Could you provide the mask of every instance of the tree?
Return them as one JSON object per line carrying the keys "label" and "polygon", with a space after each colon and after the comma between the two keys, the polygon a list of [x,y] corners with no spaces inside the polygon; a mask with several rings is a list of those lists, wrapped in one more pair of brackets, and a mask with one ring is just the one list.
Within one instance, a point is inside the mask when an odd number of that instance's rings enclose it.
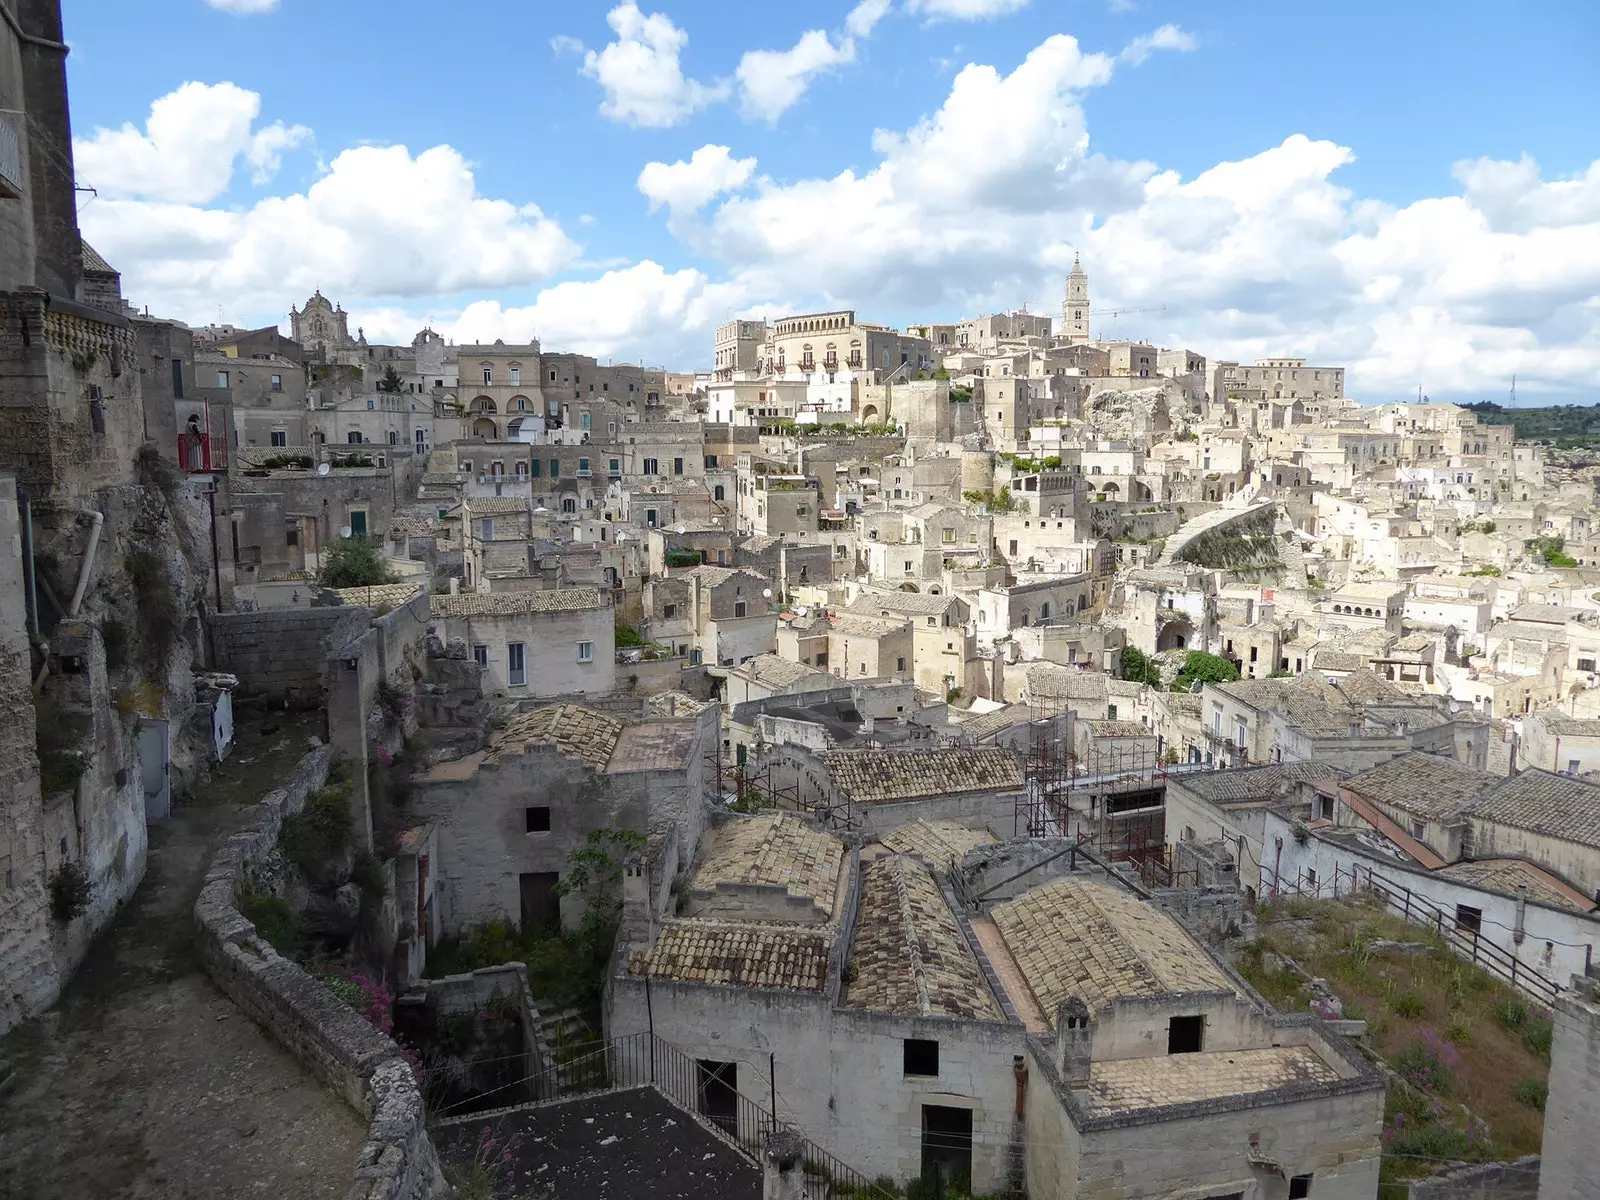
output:
{"label": "tree", "polygon": [[1152,656],[1148,656],[1136,647],[1126,646],[1122,649],[1120,677],[1125,680],[1141,683],[1155,687],[1160,687],[1162,681],[1159,665],[1155,662]]}
{"label": "tree", "polygon": [[325,550],[321,569],[317,578],[320,586],[334,588],[373,586],[398,582],[397,577],[389,568],[377,541],[363,534],[336,540]]}
{"label": "tree", "polygon": [[1533,557],[1547,566],[1554,568],[1570,568],[1578,566],[1577,560],[1564,553],[1564,537],[1558,535],[1537,537],[1524,541],[1525,549]]}
{"label": "tree", "polygon": [[375,388],[380,392],[393,394],[402,391],[402,379],[392,364],[387,364],[382,375]]}
{"label": "tree", "polygon": [[1186,656],[1180,672],[1173,682],[1171,690],[1175,692],[1193,692],[1195,682],[1211,683],[1230,682],[1240,679],[1237,667],[1227,659],[1203,651],[1190,651]]}

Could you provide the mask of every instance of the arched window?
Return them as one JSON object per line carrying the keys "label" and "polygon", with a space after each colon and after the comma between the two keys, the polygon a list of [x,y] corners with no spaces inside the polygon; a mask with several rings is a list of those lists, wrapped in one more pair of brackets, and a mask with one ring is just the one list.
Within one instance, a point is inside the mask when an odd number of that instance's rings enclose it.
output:
{"label": "arched window", "polygon": [[714,486],[714,500],[721,501],[725,499],[725,487],[720,484]]}

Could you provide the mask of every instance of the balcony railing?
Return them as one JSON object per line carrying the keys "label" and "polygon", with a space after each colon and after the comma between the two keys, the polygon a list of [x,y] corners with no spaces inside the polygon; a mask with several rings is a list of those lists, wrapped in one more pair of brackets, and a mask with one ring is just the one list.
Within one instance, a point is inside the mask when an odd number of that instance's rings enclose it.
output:
{"label": "balcony railing", "polygon": [[181,470],[192,473],[209,473],[226,471],[229,463],[229,449],[226,437],[218,435],[196,437],[189,435],[180,435],[178,439],[178,465]]}

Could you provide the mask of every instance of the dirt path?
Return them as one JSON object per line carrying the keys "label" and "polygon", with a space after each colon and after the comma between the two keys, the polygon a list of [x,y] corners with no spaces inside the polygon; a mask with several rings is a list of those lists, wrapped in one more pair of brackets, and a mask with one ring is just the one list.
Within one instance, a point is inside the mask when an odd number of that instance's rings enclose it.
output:
{"label": "dirt path", "polygon": [[244,811],[298,760],[319,723],[314,718],[273,716],[265,726],[259,716],[240,717],[235,751],[204,789],[174,809],[172,820],[152,826],[147,874],[129,905],[94,947],[55,1009],[0,1041],[0,1054],[15,1067],[12,1089],[0,1102],[0,1197],[4,1200],[200,1200],[257,1196],[283,1200],[322,1200],[345,1195],[366,1130],[363,1122],[225,998],[204,974],[193,944],[192,905],[215,846],[237,826]]}

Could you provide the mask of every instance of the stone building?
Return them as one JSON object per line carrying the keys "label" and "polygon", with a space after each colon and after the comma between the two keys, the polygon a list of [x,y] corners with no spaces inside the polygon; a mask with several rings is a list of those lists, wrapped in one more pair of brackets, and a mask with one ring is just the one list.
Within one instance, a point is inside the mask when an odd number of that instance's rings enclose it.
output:
{"label": "stone building", "polygon": [[[625,950],[608,990],[607,1026],[620,1036],[649,1028],[697,1061],[702,1115],[734,1133],[775,1102],[782,1118],[857,1171],[898,1180],[936,1177],[973,1193],[1016,1190],[1037,1197],[1247,1194],[1278,1200],[1294,1195],[1369,1197],[1377,1184],[1384,1078],[1307,1018],[1272,1016],[1171,917],[1133,896],[1117,880],[1055,860],[1060,878],[1028,878],[990,910],[965,907],[940,873],[955,858],[966,873],[1012,875],[1016,868],[985,831],[960,824],[919,820],[857,848],[789,813],[732,819],[708,832],[672,912],[666,885],[677,863],[630,869],[625,896]],[[1179,1153],[1151,1153],[1151,1145],[1183,1147]]]}
{"label": "stone building", "polygon": [[448,640],[463,639],[483,671],[484,693],[534,698],[608,695],[615,687],[615,628],[608,594],[591,587],[434,596],[431,609]]}
{"label": "stone building", "polygon": [[1539,1200],[1591,1200],[1600,1195],[1600,1178],[1593,1169],[1593,1140],[1595,1128],[1600,1128],[1600,1001],[1593,978],[1573,976],[1573,991],[1556,999],[1551,1064],[1539,1169]]}
{"label": "stone building", "polygon": [[706,821],[706,763],[715,749],[718,710],[709,706],[693,717],[628,721],[578,705],[558,704],[520,714],[491,739],[487,749],[434,767],[419,778],[407,815],[434,826],[438,854],[432,863],[440,929],[453,935],[467,926],[499,920],[534,926],[573,925],[582,915],[582,896],[562,894],[557,885],[570,868],[569,853],[584,846],[593,831],[629,831],[645,835],[658,854],[668,845],[694,846]]}

